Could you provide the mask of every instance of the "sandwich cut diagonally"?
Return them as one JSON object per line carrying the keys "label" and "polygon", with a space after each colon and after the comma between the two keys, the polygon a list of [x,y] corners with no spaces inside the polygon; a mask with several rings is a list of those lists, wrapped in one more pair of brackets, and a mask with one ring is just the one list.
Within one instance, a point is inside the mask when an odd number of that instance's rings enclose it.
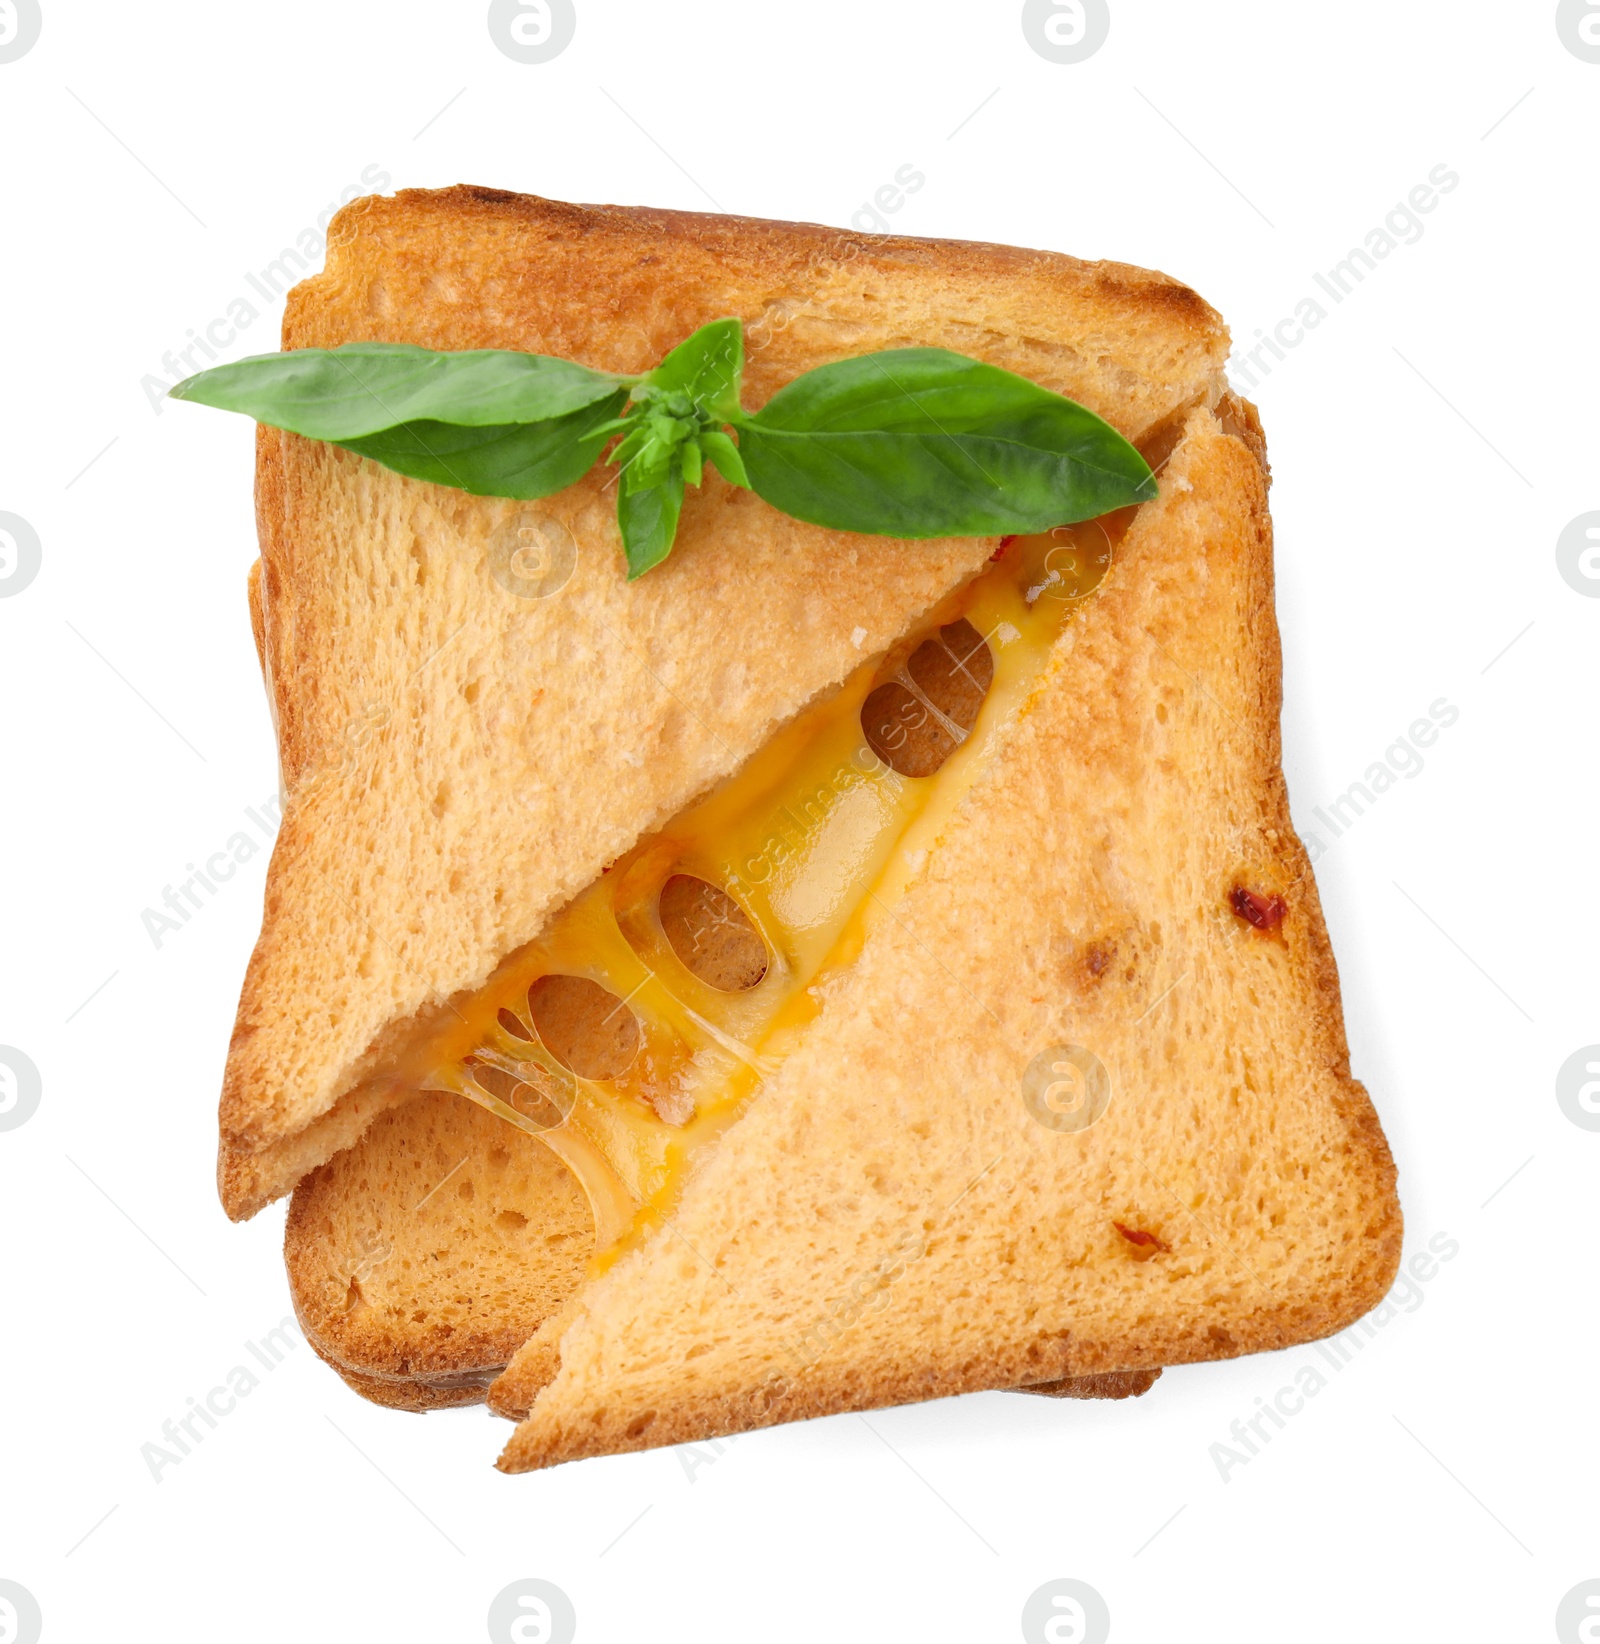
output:
{"label": "sandwich cut diagonally", "polygon": [[1005,367],[1085,404],[1143,449],[1159,475],[1154,502],[1041,538],[901,542],[804,526],[715,478],[688,499],[673,559],[629,585],[601,471],[537,504],[480,498],[398,476],[348,452],[263,428],[256,471],[262,554],[251,610],[279,733],[285,813],[223,1087],[220,1187],[235,1217],[294,1190],[284,1248],[297,1309],[314,1347],[359,1393],[406,1410],[487,1400],[519,1423],[501,1463],[509,1470],[982,1387],[1116,1397],[1143,1390],[1161,1367],[1287,1345],[1337,1330],[1381,1299],[1399,1256],[1393,1165],[1365,1092],[1350,1078],[1336,977],[1309,864],[1290,824],[1278,750],[1279,668],[1264,444],[1254,412],[1225,388],[1226,330],[1198,296],[1160,274],[1006,248],[841,234],[817,227],[554,203],[466,187],[357,201],[334,221],[327,270],[291,294],[285,347],[365,340],[522,349],[638,372],[712,318],[745,319],[753,405],[811,366],[887,347],[941,345]]}

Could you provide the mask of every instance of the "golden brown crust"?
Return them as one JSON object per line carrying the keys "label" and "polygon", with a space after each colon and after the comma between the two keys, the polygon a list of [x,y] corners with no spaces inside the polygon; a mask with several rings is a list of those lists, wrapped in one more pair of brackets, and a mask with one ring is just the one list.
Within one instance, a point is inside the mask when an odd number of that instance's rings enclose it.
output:
{"label": "golden brown crust", "polygon": [[592,1220],[583,1192],[551,1150],[459,1097],[432,1093],[374,1122],[359,1144],[302,1179],[293,1196],[285,1226],[284,1257],[297,1316],[309,1341],[362,1392],[375,1387],[390,1401],[478,1402],[524,1341],[580,1287],[593,1242]]}
{"label": "golden brown crust", "polygon": [[1260,420],[1258,408],[1251,402],[1229,392],[1223,396],[1217,407],[1218,420],[1224,432],[1240,440],[1251,453],[1270,484],[1270,468],[1264,431]]}
{"label": "golden brown crust", "polygon": [[[1195,291],[1168,276],[1133,266],[984,243],[859,234],[821,225],[631,207],[578,205],[461,185],[357,200],[334,218],[327,270],[293,289],[284,321],[284,347],[331,346],[353,339],[387,340],[397,326],[419,344],[438,348],[517,347],[535,329],[549,352],[608,370],[639,372],[657,363],[663,349],[713,319],[737,313],[752,333],[746,380],[751,405],[760,404],[818,353],[799,334],[826,329],[893,336],[897,320],[915,321],[900,345],[977,343],[979,356],[1027,358],[1041,346],[1060,358],[1057,370],[1075,376],[1083,402],[1133,437],[1218,379],[1227,337],[1221,318]],[[381,247],[377,283],[359,251]],[[863,351],[835,334],[834,347]]]}
{"label": "golden brown crust", "polygon": [[264,618],[261,589],[261,575],[262,563],[259,557],[252,563],[247,576],[247,596],[251,629],[259,665],[265,673],[266,664]]}
{"label": "golden brown crust", "polygon": [[[497,542],[528,510],[403,479],[338,450],[264,428],[257,449],[261,638],[276,714],[286,806],[226,1069],[220,1115],[219,1185],[230,1216],[247,1216],[353,1140],[397,1098],[380,1075],[427,1013],[446,1009],[641,833],[739,764],[784,720],[982,565],[983,542],[899,544],[801,526],[714,478],[687,503],[674,559],[632,588],[624,584],[602,475],[532,508],[542,526],[572,535],[578,567],[557,600],[521,600],[489,575]],[[1228,339],[1216,314],[1184,286],[1141,270],[1001,247],[840,234],[820,227],[552,202],[459,187],[357,201],[334,220],[327,270],[291,293],[283,339],[292,347],[384,338],[447,348],[517,346],[623,371],[645,368],[705,320],[735,312],[751,325],[748,400],[755,405],[801,370],[841,355],[914,342],[950,346],[1012,368],[1083,401],[1134,438],[1182,404],[1219,395]],[[735,648],[706,613],[728,611],[748,622]],[[561,828],[550,794],[597,825]],[[618,763],[598,770],[589,749],[600,739]]]}
{"label": "golden brown crust", "polygon": [[1160,1368],[1140,1371],[1108,1372],[1102,1374],[1070,1378],[1018,1388],[1018,1392],[1061,1398],[1117,1401],[1146,1394],[1162,1374]]}
{"label": "golden brown crust", "polygon": [[342,1364],[329,1353],[321,1342],[307,1333],[306,1338],[319,1358],[333,1370],[350,1389],[368,1401],[386,1408],[411,1413],[427,1413],[435,1410],[467,1407],[485,1402],[491,1374],[486,1374],[460,1384],[443,1385],[412,1377],[387,1378],[366,1374]]}
{"label": "golden brown crust", "polygon": [[[489,1388],[486,1401],[492,1413],[516,1422],[525,1420],[538,1393],[552,1380],[559,1365],[559,1354],[552,1344],[547,1352],[542,1348],[533,1354],[526,1347],[514,1358],[515,1371],[509,1367]],[[1095,1375],[1067,1377],[1005,1390],[1061,1398],[1089,1400],[1117,1400],[1144,1395],[1161,1376],[1161,1368],[1107,1372]]]}

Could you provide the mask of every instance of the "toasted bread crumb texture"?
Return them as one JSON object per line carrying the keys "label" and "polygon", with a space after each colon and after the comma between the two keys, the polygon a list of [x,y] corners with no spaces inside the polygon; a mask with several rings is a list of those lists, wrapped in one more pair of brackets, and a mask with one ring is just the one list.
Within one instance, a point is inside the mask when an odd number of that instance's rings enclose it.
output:
{"label": "toasted bread crumb texture", "polygon": [[[336,448],[263,428],[258,439],[259,627],[277,717],[286,809],[266,888],[263,928],[243,988],[221,1101],[220,1191],[231,1215],[249,1215],[358,1135],[401,1097],[380,1072],[455,992],[472,988],[620,853],[746,759],[787,719],[982,566],[994,544],[981,539],[913,544],[808,528],[714,477],[688,500],[672,560],[633,586],[626,583],[605,473],[535,504],[484,499],[406,479]],[[1006,248],[855,236],[819,228],[649,211],[568,206],[479,188],[359,200],[334,219],[327,270],[293,291],[283,329],[286,348],[386,339],[444,348],[516,347],[628,372],[647,368],[704,321],[737,313],[753,327],[746,402],[757,405],[800,371],[841,356],[913,343],[948,345],[1011,368],[1085,402],[1134,438],[1193,401],[1216,402],[1228,342],[1218,317],[1185,286],[1140,270]],[[545,598],[525,597],[540,555],[571,556],[571,578]]]}
{"label": "toasted bread crumb texture", "polygon": [[[1391,1158],[1364,1090],[1350,1079],[1335,972],[1308,861],[1290,826],[1279,755],[1280,672],[1264,474],[1246,444],[1200,410],[1098,595],[1062,638],[1046,678],[892,918],[881,923],[801,1044],[689,1184],[672,1226],[584,1292],[560,1343],[559,1367],[501,1458],[508,1470],[932,1395],[1168,1365],[1284,1346],[1337,1330],[1379,1300],[1397,1264],[1401,1231]],[[1107,1070],[1110,1105],[1087,1130],[1047,1128],[1023,1096],[1029,1064],[1084,1046]],[[1283,897],[1287,916],[1269,935],[1233,913],[1235,886]]]}
{"label": "toasted bread crumb texture", "polygon": [[593,1244],[593,1219],[575,1179],[547,1147],[456,1096],[430,1094],[381,1117],[360,1142],[303,1180],[292,1201],[285,1233],[285,1258],[298,1317],[312,1346],[367,1396],[414,1409],[418,1398],[447,1403],[475,1402],[520,1346],[577,1289]]}

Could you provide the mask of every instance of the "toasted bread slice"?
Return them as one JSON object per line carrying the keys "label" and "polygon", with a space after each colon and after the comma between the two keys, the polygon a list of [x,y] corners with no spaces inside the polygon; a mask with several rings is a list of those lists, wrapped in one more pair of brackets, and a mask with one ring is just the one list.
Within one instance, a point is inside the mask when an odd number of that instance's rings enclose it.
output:
{"label": "toasted bread slice", "polygon": [[[1147,1369],[1286,1346],[1339,1330],[1378,1301],[1394,1277],[1402,1234],[1392,1161],[1365,1091],[1350,1078],[1336,974],[1308,860],[1291,827],[1279,758],[1280,656],[1272,603],[1271,533],[1253,420],[1232,418],[1237,435],[1202,408],[1191,415],[1154,501],[1141,508],[1102,587],[1061,635],[1042,683],[1003,736],[926,863],[752,1105],[690,1177],[667,1225],[588,1285],[520,1351],[490,1397],[499,1409],[531,1408],[500,1459],[507,1471],[937,1395]],[[1098,1121],[1057,1129],[1039,1083],[1072,1066],[1105,1070]]]}
{"label": "toasted bread slice", "polygon": [[[293,1196],[285,1233],[285,1261],[297,1316],[308,1343],[354,1390],[380,1405],[418,1412],[481,1402],[518,1349],[580,1290],[593,1244],[593,1221],[579,1185],[549,1149],[454,1094],[434,1093],[382,1116],[356,1145],[304,1179]],[[1057,1382],[1028,1390],[1064,1397],[1120,1399],[1146,1390],[1158,1373]],[[520,1418],[528,1411],[500,1406],[499,1413]]]}
{"label": "toasted bread slice", "polygon": [[[246,1217],[357,1139],[374,1119],[411,1095],[386,1072],[401,1053],[635,841],[741,765],[805,704],[827,692],[985,563],[995,544],[980,539],[909,544],[806,527],[714,477],[687,502],[673,559],[634,586],[626,584],[604,471],[536,505],[482,499],[403,478],[340,449],[263,428],[258,439],[259,631],[278,728],[285,811],[268,878],[262,932],[245,980],[220,1103],[219,1189],[230,1216]],[[464,187],[357,201],[334,219],[326,272],[294,288],[284,323],[286,348],[383,339],[452,349],[512,346],[619,371],[645,370],[702,323],[734,313],[752,325],[746,400],[757,405],[796,374],[832,358],[915,342],[970,352],[1078,399],[1135,440],[1221,393],[1227,338],[1218,316],[1188,288],[1155,273],[1010,248],[846,235],[823,228],[651,211],[582,207]],[[554,572],[531,582],[514,552],[532,536]]]}
{"label": "toasted bread slice", "polygon": [[579,1287],[595,1238],[588,1203],[573,1176],[547,1147],[459,1097],[434,1093],[386,1114],[361,1139],[299,1184],[286,1225],[285,1254],[297,1316],[310,1344],[365,1396],[408,1409],[478,1401],[518,1348]]}

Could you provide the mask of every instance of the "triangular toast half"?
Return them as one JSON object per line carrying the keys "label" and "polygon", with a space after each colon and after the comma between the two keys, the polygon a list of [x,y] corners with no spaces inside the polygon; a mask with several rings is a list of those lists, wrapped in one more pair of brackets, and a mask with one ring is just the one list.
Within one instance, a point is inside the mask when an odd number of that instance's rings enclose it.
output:
{"label": "triangular toast half", "polygon": [[[499,1377],[498,1412],[521,1417],[527,1408],[508,1405],[518,1381],[501,1375],[518,1350],[582,1288],[594,1243],[593,1220],[581,1187],[550,1149],[454,1094],[428,1094],[379,1118],[358,1143],[303,1180],[293,1196],[285,1236],[285,1261],[297,1316],[308,1343],[356,1392],[378,1404],[418,1412],[481,1402]],[[1117,1399],[1146,1391],[1157,1371],[1063,1380],[1028,1389],[1054,1396]]]}
{"label": "triangular toast half", "polygon": [[[1380,1300],[1397,1265],[1402,1231],[1390,1156],[1366,1093],[1350,1078],[1335,970],[1308,861],[1290,825],[1279,751],[1280,655],[1272,602],[1271,538],[1258,433],[1246,408],[1223,406],[1225,423],[1200,408],[1162,474],[1161,498],[1141,508],[1103,585],[1062,633],[1040,686],[1009,726],[928,859],[758,1098],[691,1177],[666,1226],[589,1285],[525,1347],[490,1398],[503,1411],[532,1407],[501,1457],[510,1472],[830,1412],[1274,1349],[1336,1331]],[[1073,1101],[1051,1100],[1055,1078],[1079,1081]]]}
{"label": "triangular toast half", "polygon": [[[285,813],[268,877],[262,933],[245,980],[220,1103],[219,1188],[230,1215],[246,1217],[358,1139],[375,1118],[415,1094],[385,1070],[633,842],[739,768],[806,704],[828,692],[984,565],[996,545],[979,539],[909,544],[810,528],[713,478],[687,502],[673,559],[634,585],[625,582],[605,470],[542,503],[499,502],[409,480],[334,447],[263,429],[258,442],[259,633],[279,735]],[[849,235],[818,227],[558,203],[461,186],[357,201],[333,221],[326,271],[293,291],[283,329],[286,348],[378,339],[446,348],[517,347],[623,372],[647,369],[704,322],[738,314],[749,326],[748,400],[756,405],[801,371],[837,357],[916,342],[970,352],[1078,399],[1135,440],[1221,393],[1226,334],[1216,314],[1182,284],[1140,270],[1006,248]]]}
{"label": "triangular toast half", "polygon": [[489,1386],[524,1342],[580,1289],[594,1244],[593,1222],[583,1190],[549,1147],[453,1094],[428,1094],[379,1118],[361,1140],[304,1180],[292,1198],[284,1255],[296,1312],[308,1343],[364,1396],[392,1406],[418,1410],[482,1401]]}

